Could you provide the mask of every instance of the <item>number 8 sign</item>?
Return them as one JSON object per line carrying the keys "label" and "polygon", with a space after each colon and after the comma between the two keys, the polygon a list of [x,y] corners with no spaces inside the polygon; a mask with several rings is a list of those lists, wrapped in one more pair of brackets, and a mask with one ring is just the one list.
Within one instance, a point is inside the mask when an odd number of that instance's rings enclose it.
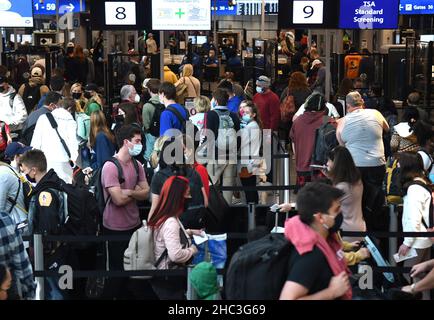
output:
{"label": "number 8 sign", "polygon": [[323,18],[324,2],[322,1],[307,1],[309,0],[304,1],[295,0],[293,3],[293,24],[323,24],[324,20]]}
{"label": "number 8 sign", "polygon": [[106,25],[136,25],[136,3],[131,1],[132,2],[109,1],[105,1],[105,19]]}

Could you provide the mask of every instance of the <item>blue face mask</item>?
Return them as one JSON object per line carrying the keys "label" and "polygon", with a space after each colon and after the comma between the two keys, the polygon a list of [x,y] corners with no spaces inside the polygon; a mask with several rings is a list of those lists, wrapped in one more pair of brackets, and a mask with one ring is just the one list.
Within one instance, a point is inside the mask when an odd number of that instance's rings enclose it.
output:
{"label": "blue face mask", "polygon": [[257,93],[263,93],[264,91],[262,87],[257,86],[256,89]]}
{"label": "blue face mask", "polygon": [[246,114],[242,116],[242,120],[246,123],[248,123],[252,120],[250,115]]}
{"label": "blue face mask", "polygon": [[211,103],[211,109],[214,109],[217,105],[216,101],[214,100],[212,100]]}
{"label": "blue face mask", "polygon": [[141,152],[143,147],[142,144],[134,144],[132,149],[128,148],[128,149],[130,156],[134,157],[139,155]]}

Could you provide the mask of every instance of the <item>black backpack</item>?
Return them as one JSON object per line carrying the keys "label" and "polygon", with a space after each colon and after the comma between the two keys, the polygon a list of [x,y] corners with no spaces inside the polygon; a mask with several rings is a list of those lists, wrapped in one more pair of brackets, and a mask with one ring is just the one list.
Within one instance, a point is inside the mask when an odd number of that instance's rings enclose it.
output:
{"label": "black backpack", "polygon": [[316,130],[315,135],[315,141],[314,150],[312,156],[312,164],[326,165],[328,158],[328,153],[335,147],[339,144],[336,137],[336,122],[331,118],[327,116],[323,116],[323,124]]}
{"label": "black backpack", "polygon": [[[90,184],[91,188],[93,188],[94,195],[97,205],[99,213],[100,214],[99,219],[100,223],[102,223],[102,219],[105,207],[112,197],[108,196],[106,200],[104,194],[104,188],[102,184],[102,172],[104,165],[102,167],[95,171],[91,179]],[[113,157],[104,163],[111,162],[117,167],[119,183],[122,184],[125,182],[123,171],[118,159]],[[139,169],[137,161],[133,159],[134,168],[136,169],[137,178],[139,174]]]}
{"label": "black backpack", "polygon": [[160,135],[160,118],[162,113],[165,109],[164,105],[160,103],[159,104],[155,104],[150,101],[149,101],[155,108],[153,116],[151,120],[151,121],[148,133],[155,137],[159,137]]}
{"label": "black backpack", "polygon": [[[98,215],[99,217],[99,209],[96,201],[89,189],[83,186],[78,185],[68,184],[62,180],[61,180],[60,184],[54,183],[44,183],[44,187],[56,190],[63,193],[67,200],[67,216],[63,223],[63,217],[59,219],[63,224],[59,232],[64,235],[87,236],[97,235],[99,226]],[[93,245],[91,242],[72,242],[69,246],[79,249],[86,249]],[[63,212],[58,215],[63,216]]]}
{"label": "black backpack", "polygon": [[286,281],[288,272],[288,264],[292,245],[285,238],[283,234],[272,233],[260,239],[247,244],[239,248],[232,258],[226,276],[226,298],[229,300],[278,300],[282,289]]}
{"label": "black backpack", "polygon": [[26,108],[28,114],[32,113],[31,112],[39,102],[41,98],[40,89],[42,85],[37,85],[34,87],[30,86],[30,84],[26,82],[22,98]]}
{"label": "black backpack", "polygon": [[29,127],[28,127],[22,132],[20,140],[24,145],[29,146],[30,146],[35,129],[36,125],[36,123]]}

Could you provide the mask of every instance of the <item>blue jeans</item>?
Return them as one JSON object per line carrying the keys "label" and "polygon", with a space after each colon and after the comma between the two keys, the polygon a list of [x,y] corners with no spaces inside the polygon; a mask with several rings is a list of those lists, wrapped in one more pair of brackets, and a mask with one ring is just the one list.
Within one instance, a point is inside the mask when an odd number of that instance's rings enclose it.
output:
{"label": "blue jeans", "polygon": [[154,149],[154,145],[157,138],[148,133],[145,134],[146,142],[146,150],[144,156],[145,160],[148,161],[149,161],[152,153]]}
{"label": "blue jeans", "polygon": [[65,300],[65,293],[60,289],[58,284],[59,278],[57,277],[46,277],[44,283],[44,288],[45,300]]}

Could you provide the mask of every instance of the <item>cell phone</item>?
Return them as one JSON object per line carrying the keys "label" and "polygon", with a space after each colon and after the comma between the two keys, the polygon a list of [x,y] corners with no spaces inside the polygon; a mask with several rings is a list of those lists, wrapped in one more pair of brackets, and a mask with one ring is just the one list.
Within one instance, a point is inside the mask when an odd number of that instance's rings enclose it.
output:
{"label": "cell phone", "polygon": [[310,167],[317,169],[323,170],[327,170],[329,168],[325,165],[317,165],[313,164],[315,165],[310,165]]}

